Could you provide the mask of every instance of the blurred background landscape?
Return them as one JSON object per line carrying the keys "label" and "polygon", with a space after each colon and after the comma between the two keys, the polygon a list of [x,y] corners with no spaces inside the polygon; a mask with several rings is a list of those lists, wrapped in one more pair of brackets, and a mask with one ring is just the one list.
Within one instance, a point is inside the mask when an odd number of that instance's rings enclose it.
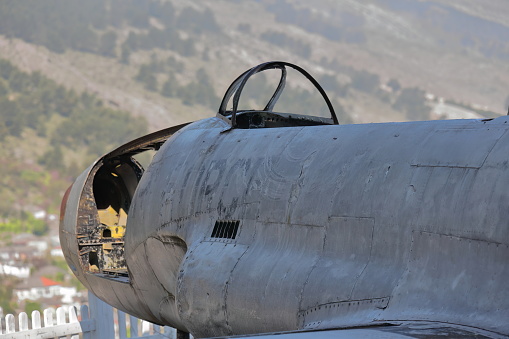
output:
{"label": "blurred background landscape", "polygon": [[[79,293],[83,288],[68,270],[58,244],[58,216],[61,197],[74,178],[99,156],[123,143],[147,133],[181,123],[214,116],[229,84],[243,71],[265,61],[280,60],[297,64],[311,73],[322,85],[333,102],[341,123],[362,123],[438,119],[491,118],[506,114],[509,103],[509,1],[457,0],[316,0],[312,2],[302,0],[216,1],[110,0],[23,0],[0,1],[0,239],[0,304],[4,314],[82,302],[84,297]],[[300,79],[289,78],[289,84],[275,110],[317,115],[324,102]],[[260,75],[254,78],[243,102],[245,108],[263,107],[273,85],[270,76]]]}

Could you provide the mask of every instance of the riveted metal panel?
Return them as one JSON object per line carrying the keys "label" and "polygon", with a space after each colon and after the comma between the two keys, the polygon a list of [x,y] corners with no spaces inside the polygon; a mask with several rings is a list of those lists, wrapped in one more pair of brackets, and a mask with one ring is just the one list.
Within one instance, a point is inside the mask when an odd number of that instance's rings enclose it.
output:
{"label": "riveted metal panel", "polygon": [[177,303],[180,316],[187,329],[199,337],[211,337],[231,333],[227,320],[227,306],[226,302],[230,278],[239,260],[249,247],[236,244],[204,241],[199,243],[195,246],[191,247],[179,272]]}
{"label": "riveted metal panel", "polygon": [[346,324],[349,326],[355,326],[365,324],[367,319],[376,320],[384,309],[388,306],[390,297],[357,300],[351,300],[340,302],[335,302],[318,305],[300,312],[299,317],[302,323],[302,328],[311,329],[342,327]]}
{"label": "riveted metal panel", "polygon": [[326,229],[324,248],[319,260],[314,264],[303,290],[300,310],[306,310],[318,305],[341,301],[350,300],[357,281],[369,262],[371,254],[372,240],[375,222],[373,218],[339,217],[331,217]]}
{"label": "riveted metal panel", "polygon": [[406,272],[396,288],[386,313],[381,315],[381,319],[392,319],[404,317],[409,320],[414,319],[426,320],[439,319],[444,322],[461,323],[501,332],[507,327],[507,315],[509,311],[509,299],[505,297],[508,289],[507,284],[509,277],[509,267],[506,262],[509,257],[509,245],[460,237],[427,232],[413,232],[411,255]]}
{"label": "riveted metal panel", "polygon": [[[488,155],[500,137],[505,133],[505,129],[495,128],[475,129],[475,126],[468,126],[461,128],[449,128],[436,130],[426,136],[416,153],[411,163],[414,166],[436,166],[455,167],[478,168],[482,166]],[[483,124],[480,120],[477,124]]]}
{"label": "riveted metal panel", "polygon": [[302,289],[314,263],[318,260],[323,244],[325,232],[324,227],[310,227],[306,225],[295,225],[264,223],[256,225],[256,231],[252,244],[249,249],[242,257],[234,271],[228,289],[227,301],[228,307],[228,323],[233,325],[236,333],[252,333],[256,331],[266,332],[286,328],[298,328],[298,311]]}

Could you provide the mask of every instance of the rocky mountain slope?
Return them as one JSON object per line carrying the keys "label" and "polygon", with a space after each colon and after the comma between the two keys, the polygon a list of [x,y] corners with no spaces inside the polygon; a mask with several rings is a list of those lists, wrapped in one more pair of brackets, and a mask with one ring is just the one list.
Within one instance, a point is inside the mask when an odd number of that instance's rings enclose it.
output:
{"label": "rocky mountain slope", "polygon": [[[244,70],[258,63],[270,60],[283,60],[302,65],[318,78],[327,75],[333,76],[341,84],[352,84],[352,71],[364,70],[379,77],[379,86],[395,78],[403,87],[417,87],[433,95],[503,114],[509,86],[509,42],[505,39],[508,28],[501,17],[507,6],[501,0],[484,7],[482,2],[473,0],[452,5],[444,1],[375,0],[355,1],[318,0],[311,3],[302,0],[241,2],[223,0],[205,4],[199,1],[169,2],[172,18],[168,19],[151,10],[150,4],[160,2],[144,0],[137,4],[120,6],[115,0],[97,3],[97,12],[104,6],[119,23],[105,21],[101,26],[88,25],[99,35],[114,32],[115,40],[111,53],[101,53],[85,46],[64,46],[58,50],[42,39],[28,39],[20,34],[4,34],[0,26],[0,55],[26,70],[37,70],[67,87],[94,92],[108,104],[147,118],[151,130],[182,122],[213,115],[218,104],[204,107],[193,102],[184,104],[178,96],[168,97],[149,89],[135,79],[141,65],[150,63],[154,58],[162,60],[172,56],[179,64],[177,68],[154,74],[161,88],[169,71],[175,73],[175,80],[181,87],[194,80],[199,69],[204,69],[211,81],[211,86],[217,97],[221,96],[231,81]],[[332,93],[355,122],[406,120],[404,112],[399,112],[388,102],[372,91],[353,90],[342,96]],[[155,41],[157,34],[168,36],[173,35],[192,46],[191,51],[186,52],[173,41],[169,43]],[[130,49],[127,63],[121,60],[128,44]],[[208,16],[210,27],[200,27],[206,23],[198,13]],[[148,46],[132,48],[132,37],[138,38],[135,44]],[[141,23],[130,18],[135,14]],[[96,13],[84,11],[91,17]]]}
{"label": "rocky mountain slope", "polygon": [[[215,115],[221,97],[228,86],[241,72],[259,63],[271,60],[284,60],[304,67],[319,80],[331,97],[343,123],[381,122],[456,117],[489,117],[505,113],[509,98],[509,27],[504,18],[509,12],[509,6],[503,0],[450,2],[442,0],[413,1],[407,0],[316,0],[311,3],[303,0],[263,0],[247,2],[220,0],[205,3],[201,1],[115,0],[53,0],[45,2],[27,0],[26,2],[8,1],[0,3],[0,57],[28,74],[35,71],[74,92],[94,95],[104,106],[115,111],[124,111],[147,122],[147,128],[138,131],[153,131],[173,125]],[[34,172],[47,172],[65,182],[58,185],[59,189],[92,159],[112,146],[105,142],[91,150],[87,140],[58,144],[57,132],[63,130],[64,117],[49,112],[44,123],[46,134],[38,132],[34,123],[22,126],[19,133],[3,140],[4,155],[13,164],[9,175],[15,175],[15,168],[27,166]],[[311,92],[307,83],[291,74],[286,92],[276,109],[290,112],[300,109],[314,114],[323,110],[322,100]],[[252,93],[245,96],[244,107],[263,106],[263,96],[270,92],[271,75],[253,80]],[[23,205],[56,206],[59,199],[59,190],[51,194],[52,203],[44,202],[40,195],[28,200],[19,198],[11,190],[9,200],[17,210]],[[7,90],[4,102],[17,101],[16,79],[5,78],[0,81]],[[42,157],[59,155],[63,158],[61,172]],[[1,123],[8,125],[8,112],[0,112]],[[91,124],[90,134],[104,126]],[[123,141],[140,135],[122,135]],[[118,126],[110,128],[121,129],[125,122],[118,120]],[[6,201],[3,211],[10,209]]]}

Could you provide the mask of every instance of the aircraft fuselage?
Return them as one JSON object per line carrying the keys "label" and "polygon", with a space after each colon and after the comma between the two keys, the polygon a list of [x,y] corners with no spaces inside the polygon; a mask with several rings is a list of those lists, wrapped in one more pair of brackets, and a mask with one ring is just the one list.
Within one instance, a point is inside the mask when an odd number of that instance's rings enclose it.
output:
{"label": "aircraft fuselage", "polygon": [[77,179],[64,206],[61,227],[62,246],[73,272],[93,293],[115,307],[148,320],[186,330],[197,337],[307,329],[350,327],[410,320],[433,321],[477,327],[509,336],[509,267],[509,219],[508,116],[489,120],[460,120],[352,125],[327,125],[262,128],[232,128],[218,117],[198,121],[180,129],[163,144],[144,173],[136,162],[127,158],[101,158]]}

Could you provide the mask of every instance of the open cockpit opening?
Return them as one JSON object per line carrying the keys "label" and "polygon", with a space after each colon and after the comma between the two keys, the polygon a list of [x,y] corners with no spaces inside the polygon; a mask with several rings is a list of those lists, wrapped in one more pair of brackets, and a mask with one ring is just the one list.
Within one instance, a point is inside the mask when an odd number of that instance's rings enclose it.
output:
{"label": "open cockpit opening", "polygon": [[[245,72],[234,81],[227,90],[223,98],[216,116],[221,119],[230,124],[232,128],[250,129],[261,128],[272,128],[304,126],[329,125],[339,124],[339,122],[331,102],[324,90],[316,80],[306,71],[300,67],[290,63],[278,61],[273,61],[258,65]],[[292,69],[303,76],[310,81],[314,88],[321,96],[324,99],[325,105],[330,114],[330,118],[289,113],[278,113],[273,110],[281,95],[286,85],[287,69]],[[241,94],[248,80],[257,73],[275,69],[280,70],[281,74],[279,82],[274,92],[262,110],[240,110],[239,105]],[[233,107],[231,110],[226,109],[231,98]],[[290,97],[289,102],[294,102],[295,92]],[[319,111],[317,107],[313,109],[315,113]],[[312,100],[314,106],[315,100]]]}
{"label": "open cockpit opening", "polygon": [[128,272],[125,259],[124,248],[125,234],[130,203],[143,172],[141,165],[131,157],[124,157],[98,163],[92,172],[83,190],[88,193],[82,196],[88,198],[82,200],[81,207],[83,212],[82,217],[88,216],[89,221],[78,224],[78,240],[82,265],[86,271],[95,274],[122,279],[128,279]]}

